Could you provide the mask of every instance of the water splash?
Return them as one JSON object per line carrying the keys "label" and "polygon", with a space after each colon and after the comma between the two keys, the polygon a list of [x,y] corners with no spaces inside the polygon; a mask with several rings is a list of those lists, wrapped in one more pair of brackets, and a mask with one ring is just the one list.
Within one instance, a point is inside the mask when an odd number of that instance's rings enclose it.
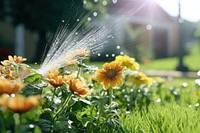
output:
{"label": "water splash", "polygon": [[89,52],[89,54],[95,53],[100,50],[103,49],[103,44],[107,42],[104,38],[109,34],[109,30],[105,26],[93,27],[95,26],[88,27],[90,28],[80,30],[80,28],[83,23],[83,21],[82,21],[73,29],[74,30],[70,32],[69,33],[67,23],[64,27],[58,28],[58,30],[49,50],[41,66],[37,71],[41,74],[45,76],[47,72],[53,69],[57,69],[61,67],[67,66],[72,61],[77,59],[81,51],[82,52]]}
{"label": "water splash", "polygon": [[[69,32],[69,25],[66,20],[62,20],[63,25],[58,28],[57,32],[56,32],[47,55],[42,63],[40,68],[36,71],[39,73],[45,76],[46,76],[47,72],[53,69],[57,69],[61,67],[67,66],[73,60],[78,58],[76,54],[79,50],[83,50],[89,52],[90,55],[96,53],[98,57],[99,56],[103,56],[99,53],[103,48],[104,44],[108,43],[108,39],[113,39],[115,35],[111,34],[112,27],[116,26],[119,23],[123,22],[128,19],[130,18],[125,15],[119,16],[118,16],[114,18],[109,14],[105,14],[106,22],[107,20],[108,24],[100,24],[94,19],[98,16],[98,12],[94,12],[90,15],[84,16],[84,18],[77,18],[75,19],[78,24],[74,27],[72,31]],[[91,27],[90,27],[86,29],[82,29],[81,30],[82,24],[87,21],[91,23]],[[133,11],[129,10],[128,15],[137,13],[140,9],[144,7],[145,4]],[[123,55],[124,53],[119,45],[118,44],[115,48],[121,51],[120,54]],[[108,3],[106,0],[103,0],[101,4],[106,7]],[[106,54],[106,57],[112,56],[113,57],[117,55],[113,54]],[[87,4],[87,0],[83,0],[83,4]],[[111,1],[115,4],[119,1],[115,0]],[[94,2],[98,2],[98,0],[94,0]]]}

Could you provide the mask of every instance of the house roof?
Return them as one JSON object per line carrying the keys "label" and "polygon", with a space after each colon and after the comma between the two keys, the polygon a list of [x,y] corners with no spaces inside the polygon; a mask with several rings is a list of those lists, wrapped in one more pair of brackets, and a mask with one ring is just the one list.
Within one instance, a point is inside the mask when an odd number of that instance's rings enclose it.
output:
{"label": "house roof", "polygon": [[127,15],[132,18],[138,18],[147,19],[150,21],[155,21],[159,22],[172,23],[176,22],[176,18],[170,15],[161,7],[154,1],[152,0],[118,0],[118,2],[114,4],[111,4],[108,9],[108,12],[112,14],[114,13],[115,14]]}

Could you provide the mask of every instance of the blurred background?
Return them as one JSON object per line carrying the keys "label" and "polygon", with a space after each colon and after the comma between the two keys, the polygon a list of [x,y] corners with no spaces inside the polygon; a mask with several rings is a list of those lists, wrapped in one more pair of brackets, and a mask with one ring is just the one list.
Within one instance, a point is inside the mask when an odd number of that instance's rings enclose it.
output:
{"label": "blurred background", "polygon": [[[45,52],[51,46],[51,39],[46,36],[50,33],[55,35],[57,29],[64,21],[69,25],[68,27],[69,33],[78,24],[77,20],[87,17],[86,20],[82,26],[86,28],[91,25],[95,26],[104,25],[108,25],[112,33],[113,39],[108,39],[104,47],[104,50],[91,56],[91,61],[108,61],[113,59],[117,55],[122,54],[126,54],[133,57],[142,64],[149,69],[158,69],[159,67],[164,67],[160,69],[171,69],[183,71],[197,71],[200,67],[200,47],[199,43],[200,39],[200,15],[198,7],[200,3],[198,0],[28,0],[0,0],[0,59],[2,60],[7,59],[7,55],[18,55],[26,57],[29,63],[40,63]],[[164,60],[166,61],[160,66],[157,64],[153,64],[154,68],[151,68],[152,62]],[[194,66],[189,66],[192,64],[197,64]]]}

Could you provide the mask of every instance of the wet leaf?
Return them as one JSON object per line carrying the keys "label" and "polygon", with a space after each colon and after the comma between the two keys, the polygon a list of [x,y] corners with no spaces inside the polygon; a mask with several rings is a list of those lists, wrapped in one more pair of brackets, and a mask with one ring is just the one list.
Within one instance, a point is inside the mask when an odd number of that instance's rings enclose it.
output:
{"label": "wet leaf", "polygon": [[42,79],[42,75],[38,74],[34,74],[29,76],[23,81],[26,83],[40,83]]}

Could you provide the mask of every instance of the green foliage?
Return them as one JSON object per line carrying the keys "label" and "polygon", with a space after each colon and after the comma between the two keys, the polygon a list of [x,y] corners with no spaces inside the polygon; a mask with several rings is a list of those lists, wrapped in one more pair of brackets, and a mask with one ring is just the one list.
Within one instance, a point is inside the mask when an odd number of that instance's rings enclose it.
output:
{"label": "green foliage", "polygon": [[36,73],[36,74],[31,75],[27,77],[26,78],[24,81],[26,83],[40,83],[42,79],[42,75]]}
{"label": "green foliage", "polygon": [[181,105],[176,105],[178,104],[171,102],[173,103],[159,104],[160,103],[155,104],[151,104],[147,109],[143,108],[142,110],[138,108],[134,109],[131,113],[126,115],[124,113],[121,117],[121,122],[127,133],[135,133],[133,132],[145,133],[149,132],[156,133],[170,133],[174,132],[179,133],[185,132],[196,133],[200,131],[200,112],[199,107],[193,107]]}
{"label": "green foliage", "polygon": [[[56,132],[63,133],[67,132],[72,133],[108,133],[145,132],[189,132],[191,129],[191,132],[199,131],[199,120],[200,86],[199,79],[193,79],[191,84],[189,85],[185,82],[182,83],[183,80],[174,84],[170,84],[176,81],[159,78],[151,78],[144,75],[142,77],[132,78],[140,72],[127,69],[124,69],[122,77],[122,85],[113,87],[106,88],[100,83],[92,77],[92,76],[96,70],[94,67],[87,66],[82,60],[77,60],[78,63],[71,67],[65,67],[61,68],[56,71],[51,71],[44,76],[32,71],[21,79],[19,75],[13,75],[17,78],[15,82],[8,80],[13,87],[20,79],[27,85],[19,91],[9,97],[14,97],[17,95],[31,96],[36,95],[40,95],[42,99],[41,104],[36,108],[19,113],[3,105],[8,104],[3,98],[4,95],[1,96],[0,119],[0,132],[25,132],[42,133]],[[12,72],[11,74],[17,72],[20,74],[20,69],[21,65],[17,63],[10,63],[15,65],[15,69],[5,69],[8,70],[13,70],[5,73],[0,71],[5,79],[7,73]],[[76,84],[72,87],[70,83],[80,78],[83,84]],[[21,106],[18,98],[18,100],[9,105],[15,105],[16,109]],[[88,95],[81,94],[85,88],[90,89]],[[2,66],[2,70],[4,67],[9,68],[13,68],[12,64],[11,66]],[[33,98],[34,102],[29,104],[38,104]],[[70,80],[65,82],[66,77]],[[62,84],[61,80],[66,84]],[[188,123],[192,121],[195,123]]]}

